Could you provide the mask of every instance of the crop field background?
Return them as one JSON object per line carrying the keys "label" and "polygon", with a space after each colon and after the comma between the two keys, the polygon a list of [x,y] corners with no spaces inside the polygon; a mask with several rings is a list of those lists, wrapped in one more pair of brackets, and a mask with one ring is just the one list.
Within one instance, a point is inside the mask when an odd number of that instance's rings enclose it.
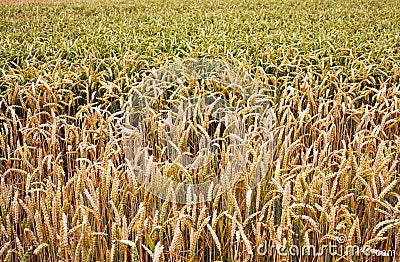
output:
{"label": "crop field background", "polygon": [[[207,1],[159,0],[119,1],[101,1],[0,4],[0,261],[400,261],[400,1],[357,0]],[[246,180],[251,170],[243,170],[242,178],[227,192],[208,202],[183,205],[160,199],[145,190],[128,167],[123,147],[123,117],[130,91],[147,76],[149,71],[184,58],[206,58],[221,59],[251,74],[274,110],[276,144],[270,169],[264,180],[255,189],[250,189]],[[316,254],[292,254],[289,249],[261,254],[259,246],[315,246],[318,250],[329,243],[343,247],[350,246],[371,247],[369,254],[322,253]],[[387,251],[386,257],[379,251]]]}

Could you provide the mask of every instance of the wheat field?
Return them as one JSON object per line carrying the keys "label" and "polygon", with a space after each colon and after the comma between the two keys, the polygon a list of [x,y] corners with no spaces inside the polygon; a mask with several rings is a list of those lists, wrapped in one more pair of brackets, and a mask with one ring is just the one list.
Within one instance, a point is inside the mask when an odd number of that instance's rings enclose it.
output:
{"label": "wheat field", "polygon": [[[238,0],[194,2],[179,0],[98,1],[43,3],[0,3],[0,261],[400,261],[400,1],[284,0],[280,1]],[[206,58],[223,60],[248,73],[257,84],[257,93],[262,94],[273,110],[275,143],[272,160],[263,180],[252,189],[247,179],[254,170],[246,167],[238,174],[239,178],[228,191],[204,202],[183,204],[161,199],[145,189],[129,166],[124,148],[124,117],[132,91],[154,70],[185,58]],[[224,86],[181,86],[174,92],[185,94],[200,92],[224,96],[231,105],[245,108],[246,99]],[[299,254],[292,247],[314,246],[319,251],[329,245],[338,246],[334,252]],[[168,176],[177,178],[181,173],[160,158]],[[171,95],[166,94],[165,100],[160,99],[152,110],[168,108]],[[358,247],[369,252],[357,254],[342,252],[347,247]],[[201,172],[195,179],[204,180],[220,171],[216,165],[212,174]],[[253,135],[253,160],[257,158],[259,137]],[[148,137],[155,137],[157,127],[150,118]],[[154,156],[162,154],[153,142]],[[204,128],[220,131],[205,123]]]}

